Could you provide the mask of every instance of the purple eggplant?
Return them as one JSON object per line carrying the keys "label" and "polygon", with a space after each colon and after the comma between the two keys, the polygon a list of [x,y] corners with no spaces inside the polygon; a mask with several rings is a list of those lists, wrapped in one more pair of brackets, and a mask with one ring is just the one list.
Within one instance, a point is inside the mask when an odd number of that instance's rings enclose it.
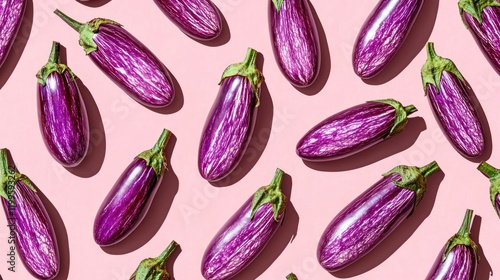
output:
{"label": "purple eggplant", "polygon": [[458,3],[460,14],[464,23],[473,36],[476,42],[480,47],[483,53],[488,59],[493,68],[500,74],[500,37],[499,33],[500,27],[500,3],[495,0],[484,0],[480,1],[476,0],[460,0]]}
{"label": "purple eggplant", "polygon": [[297,276],[293,273],[291,273],[285,277],[287,278],[285,279],[290,280],[298,280]]}
{"label": "purple eggplant", "polygon": [[380,0],[378,4],[367,19],[361,29],[354,45],[353,52],[353,65],[355,73],[360,77],[364,79],[372,78],[383,70],[389,64],[403,44],[413,25],[424,1],[420,0]]}
{"label": "purple eggplant", "polygon": [[109,77],[125,90],[129,96],[144,106],[152,108],[160,108],[169,105],[172,101],[174,97],[174,86],[168,70],[158,58],[144,45],[136,38],[128,32],[118,23],[108,19],[96,18],[84,24],[76,21],[59,11],[55,9],[55,13],[80,34],[80,44],[84,49],[85,52],[96,65]]}
{"label": "purple eggplant", "polygon": [[26,0],[3,0],[0,10],[0,67],[3,65],[13,44],[22,22],[28,1]]}
{"label": "purple eggplant", "polygon": [[10,156],[10,152],[5,148],[0,149],[0,173],[2,184],[0,188],[0,194],[2,197],[2,204],[7,220],[10,233],[8,241],[11,255],[15,249],[21,261],[32,276],[38,279],[53,279],[58,275],[60,267],[60,262],[58,246],[55,232],[50,218],[32,182],[26,175],[19,173],[16,168],[12,163]]}
{"label": "purple eggplant", "polygon": [[372,250],[381,242],[413,212],[418,205],[426,191],[426,178],[440,168],[435,161],[421,168],[401,165],[384,174],[382,179],[377,182],[346,206],[328,225],[319,242],[317,252],[317,256],[321,266],[330,272],[334,272],[342,269],[358,260]]}
{"label": "purple eggplant", "polygon": [[260,86],[264,79],[263,75],[255,66],[257,54],[256,50],[249,48],[243,62],[230,65],[223,73],[218,94],[205,123],[200,142],[198,160],[198,168],[202,177],[211,182],[218,181],[227,176],[239,163],[249,143],[254,127],[260,100]]}
{"label": "purple eggplant", "polygon": [[115,244],[121,241],[129,235],[139,224],[143,219],[147,213],[158,188],[162,181],[166,168],[165,148],[171,135],[170,131],[164,129],[159,139],[152,149],[147,150],[139,154],[129,165],[123,172],[104,200],[97,213],[94,223],[94,239],[97,244],[101,246],[107,246]]}
{"label": "purple eggplant", "polygon": [[478,171],[479,170],[490,179],[490,200],[498,216],[500,217],[500,170],[483,161],[478,167]]}
{"label": "purple eggplant", "polygon": [[412,105],[404,107],[400,102],[392,99],[386,99],[367,102],[347,109],[333,115],[324,120],[315,126],[304,135],[299,141],[296,147],[296,152],[301,158],[311,161],[322,161],[333,160],[343,158],[359,152],[372,146],[402,131],[408,122],[407,116],[418,110]]}
{"label": "purple eggplant", "polygon": [[433,266],[427,275],[426,280],[474,280],[479,258],[477,252],[477,246],[470,237],[470,228],[473,210],[467,209],[463,222],[458,232],[448,240],[447,244],[443,248],[437,258]]}
{"label": "purple eggplant", "polygon": [[485,138],[482,125],[475,105],[471,99],[472,90],[462,75],[453,62],[449,59],[438,56],[435,51],[433,42],[427,43],[427,59],[421,70],[422,81],[425,93],[427,95],[435,117],[444,133],[457,151],[461,154],[466,157],[472,158],[480,156],[485,150]]}
{"label": "purple eggplant", "polygon": [[286,198],[280,188],[283,174],[283,170],[277,169],[274,177],[271,183],[267,186],[259,188],[252,197],[245,202],[217,233],[208,246],[203,256],[201,269],[203,277],[208,280],[217,280],[230,279],[241,271],[255,259],[268,243],[279,227],[284,216],[286,205]]}
{"label": "purple eggplant", "polygon": [[222,20],[218,10],[211,0],[153,0],[167,17],[180,29],[187,35],[195,39],[205,41],[214,39],[218,37],[222,30]]}
{"label": "purple eggplant", "polygon": [[137,269],[132,275],[129,280],[169,280],[170,276],[168,272],[165,267],[167,261],[173,252],[179,245],[176,241],[172,241],[162,253],[158,257],[154,258],[148,258],[141,261]]}
{"label": "purple eggplant", "polygon": [[38,112],[39,124],[43,140],[48,150],[54,159],[64,166],[69,167],[77,166],[83,159],[87,152],[89,145],[89,124],[86,109],[77,84],[75,74],[64,64],[60,63],[59,50],[60,46],[58,42],[53,42],[50,57],[48,63],[44,65],[37,75],[38,83],[37,92]]}
{"label": "purple eggplant", "polygon": [[308,0],[269,0],[269,29],[274,55],[280,70],[290,83],[297,87],[306,87],[311,85],[317,77],[320,69],[321,56],[319,40],[317,28],[309,6]]}

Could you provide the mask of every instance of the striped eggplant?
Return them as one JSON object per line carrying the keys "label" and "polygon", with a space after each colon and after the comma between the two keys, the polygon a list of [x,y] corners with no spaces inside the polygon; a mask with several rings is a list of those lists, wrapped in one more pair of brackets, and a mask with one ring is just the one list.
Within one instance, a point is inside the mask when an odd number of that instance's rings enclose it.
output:
{"label": "striped eggplant", "polygon": [[372,78],[383,70],[389,64],[403,44],[413,25],[424,1],[422,0],[380,0],[378,4],[374,9],[363,25],[357,37],[353,50],[353,65],[355,73],[360,77],[364,79]]}
{"label": "striped eggplant", "polygon": [[107,246],[115,244],[123,240],[136,228],[146,215],[151,205],[152,201],[163,178],[166,168],[165,148],[171,135],[170,131],[164,129],[159,139],[152,149],[147,150],[139,154],[134,159],[123,172],[100,206],[94,221],[94,239],[97,244],[101,246]]}
{"label": "striped eggplant", "polygon": [[0,13],[0,67],[3,65],[13,44],[22,22],[28,1],[26,0],[3,0],[1,4]]}
{"label": "striped eggplant", "polygon": [[168,70],[158,58],[144,45],[136,38],[127,31],[118,23],[108,19],[96,18],[84,24],[76,21],[66,15],[58,10],[54,10],[56,14],[80,34],[80,44],[84,49],[85,52],[90,58],[103,72],[123,89],[128,95],[139,103],[147,107],[154,108],[160,108],[169,105],[172,101],[174,97],[174,86]]}
{"label": "striped eggplant", "polygon": [[230,65],[223,73],[218,94],[205,123],[199,146],[198,165],[199,172],[204,179],[212,182],[221,180],[229,174],[238,165],[249,143],[254,127],[260,100],[260,86],[264,79],[263,75],[255,66],[257,54],[256,50],[249,48],[243,62]]}
{"label": "striped eggplant", "polygon": [[311,161],[320,161],[333,160],[343,158],[359,152],[372,146],[402,131],[408,122],[407,116],[418,110],[412,105],[404,107],[401,103],[393,99],[382,100],[370,101],[347,109],[333,115],[322,121],[307,132],[299,141],[296,147],[296,152],[301,158]]}
{"label": "striped eggplant", "polygon": [[344,268],[358,260],[372,250],[409,216],[410,216],[418,205],[426,191],[426,178],[440,168],[435,161],[421,168],[401,165],[384,174],[382,178],[350,203],[329,223],[318,244],[317,255],[320,265],[330,272],[334,272]]}
{"label": "striped eggplant", "polygon": [[469,30],[473,36],[476,42],[480,47],[483,53],[487,58],[494,69],[500,74],[500,3],[495,0],[460,0],[458,3],[460,14],[465,25]]}
{"label": "striped eggplant", "polygon": [[290,280],[298,280],[297,276],[293,273],[291,273],[285,277],[287,278],[285,279]]}
{"label": "striped eggplant", "polygon": [[461,154],[466,157],[472,158],[480,156],[484,151],[485,147],[485,138],[482,125],[475,104],[471,101],[472,90],[462,75],[453,62],[449,59],[438,56],[435,51],[433,42],[427,43],[427,59],[421,70],[422,81],[425,95],[427,95],[435,117],[444,133],[457,151]]}
{"label": "striped eggplant", "polygon": [[214,39],[218,37],[222,30],[222,20],[218,10],[211,0],[153,0],[157,5],[170,20],[187,35],[195,39],[205,41]]}
{"label": "striped eggplant", "polygon": [[201,269],[203,277],[208,280],[217,280],[230,279],[241,271],[254,260],[265,247],[276,232],[280,225],[285,213],[286,203],[286,198],[280,189],[283,173],[283,171],[278,168],[271,183],[267,186],[259,188],[252,197],[245,202],[217,233],[208,246],[203,256]]}
{"label": "striped eggplant", "polygon": [[148,258],[141,261],[137,269],[132,275],[129,280],[169,280],[170,276],[165,266],[167,261],[171,255],[174,251],[179,245],[176,241],[172,241],[162,253],[158,257],[154,258]]}
{"label": "striped eggplant", "polygon": [[39,124],[43,140],[49,152],[55,160],[64,166],[69,167],[77,166],[82,161],[86,154],[89,146],[89,124],[86,109],[77,84],[75,76],[70,68],[60,62],[59,49],[61,45],[57,42],[53,42],[52,48],[48,62],[43,66],[37,74],[37,96]]}
{"label": "striped eggplant", "polygon": [[433,266],[430,270],[425,280],[474,280],[478,263],[479,257],[477,253],[478,247],[470,237],[470,228],[473,210],[467,209],[463,222],[458,232],[450,238],[439,254]]}
{"label": "striped eggplant", "polygon": [[490,200],[498,216],[500,217],[500,170],[483,161],[478,167],[478,171],[479,170],[490,179]]}
{"label": "striped eggplant", "polygon": [[[7,255],[10,260],[19,258],[29,273],[37,279],[53,279],[58,275],[60,268],[60,262],[58,245],[55,232],[50,217],[38,195],[33,183],[27,176],[18,172],[12,161],[9,150],[5,148],[0,149],[0,174],[2,184],[0,188],[0,193],[3,207],[7,220],[10,233],[8,240],[10,251]],[[17,250],[17,257],[13,250]]]}
{"label": "striped eggplant", "polygon": [[268,12],[269,24],[269,29],[274,55],[280,70],[290,83],[297,87],[306,87],[311,85],[317,77],[320,69],[321,56],[319,40],[317,28],[309,6],[308,0],[269,0]]}

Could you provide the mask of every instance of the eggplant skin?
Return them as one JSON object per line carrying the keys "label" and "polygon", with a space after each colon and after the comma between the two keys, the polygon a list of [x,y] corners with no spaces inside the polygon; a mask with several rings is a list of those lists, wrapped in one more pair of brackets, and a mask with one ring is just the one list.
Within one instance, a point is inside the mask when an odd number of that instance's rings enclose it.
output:
{"label": "eggplant skin", "polygon": [[255,213],[253,219],[250,218],[252,202],[253,197],[250,197],[225,224],[214,237],[208,246],[203,256],[201,269],[203,277],[208,280],[217,280],[230,279],[245,268],[249,264],[253,261],[264,248],[278,229],[284,216],[284,212],[279,215],[277,220],[274,219],[274,214],[272,205],[268,203],[263,204]]}
{"label": "eggplant skin", "polygon": [[499,214],[500,217],[500,193],[497,193],[495,196],[494,204],[497,214]]}
{"label": "eggplant skin", "polygon": [[115,244],[127,237],[140,223],[149,209],[160,182],[153,167],[147,165],[144,159],[136,157],[123,172],[103,202],[96,216],[94,223],[94,239],[97,244],[101,246],[107,246]]}
{"label": "eggplant skin", "polygon": [[422,0],[380,0],[378,4],[364,23],[355,42],[353,52],[353,65],[355,73],[360,77],[364,79],[372,78],[382,71],[394,57],[403,44],[413,25],[424,1]]}
{"label": "eggplant skin", "polygon": [[171,77],[167,69],[149,49],[122,27],[116,24],[103,23],[99,27],[98,32],[93,36],[93,40],[97,46],[97,50],[90,52],[88,55],[97,66],[128,93],[135,100],[146,107],[157,108],[165,107],[173,101],[175,91]]}
{"label": "eggplant skin", "polygon": [[19,30],[26,8],[27,4],[27,0],[3,0],[0,9],[0,66],[2,66],[5,61],[10,50],[14,42],[16,36]]}
{"label": "eggplant skin", "polygon": [[477,258],[476,253],[472,247],[461,245],[457,245],[448,254],[444,262],[443,263],[442,258],[445,248],[442,249],[426,278],[426,280],[474,280],[477,267]]}
{"label": "eggplant skin", "polygon": [[411,214],[413,209],[416,198],[415,192],[411,190],[399,187],[394,184],[393,180],[399,181],[402,177],[397,173],[393,173],[384,177],[359,196],[343,209],[329,224],[323,234],[319,242],[317,253],[317,257],[322,267],[330,272],[334,272],[343,269],[371,251],[374,247],[387,237],[399,224]]}
{"label": "eggplant skin", "polygon": [[220,14],[215,5],[209,0],[154,0],[158,6],[171,21],[175,24],[187,35],[198,40],[211,40],[217,38],[220,34],[222,30],[222,22]]}
{"label": "eggplant skin", "polygon": [[274,55],[280,70],[287,79],[296,87],[306,87],[311,85],[316,79],[319,73],[321,61],[321,54],[318,33],[316,25],[310,9],[308,0],[283,0],[278,13],[275,5],[272,0],[269,0],[269,26],[270,34]]}
{"label": "eggplant skin", "polygon": [[13,223],[15,226],[15,247],[22,262],[29,273],[38,279],[53,279],[58,275],[60,268],[60,261],[58,245],[54,229],[50,218],[43,204],[37,194],[32,190],[22,181],[17,181],[12,191],[13,199],[15,206],[11,206],[6,198],[1,198],[3,207],[9,224]]}
{"label": "eggplant skin", "polygon": [[[236,168],[248,146],[254,128],[258,110],[257,103],[257,97],[253,90],[252,85],[248,78],[237,75],[229,77],[223,79],[216,99],[209,114],[204,128],[202,134],[199,149],[198,168],[202,177],[209,181],[219,181],[228,175]],[[260,94],[260,88],[257,94]]]}
{"label": "eggplant skin", "polygon": [[88,150],[89,144],[89,127],[88,118],[85,106],[76,82],[68,70],[61,73],[53,72],[47,77],[45,86],[38,82],[38,93],[37,97],[39,122],[40,128],[44,142],[50,153],[61,165],[68,167],[73,167],[78,165],[82,161]]}

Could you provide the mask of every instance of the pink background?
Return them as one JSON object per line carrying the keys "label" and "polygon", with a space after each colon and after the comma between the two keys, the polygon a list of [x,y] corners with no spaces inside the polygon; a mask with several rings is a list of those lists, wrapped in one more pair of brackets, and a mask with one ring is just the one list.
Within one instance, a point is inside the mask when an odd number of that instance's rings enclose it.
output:
{"label": "pink background", "polygon": [[[201,279],[200,264],[203,253],[211,238],[232,214],[259,187],[269,183],[277,166],[287,172],[283,187],[290,198],[285,223],[258,259],[236,279],[285,279],[285,275],[293,271],[302,279],[423,279],[448,238],[457,231],[467,208],[474,209],[473,237],[480,245],[481,260],[476,280],[498,279],[500,256],[497,252],[500,222],[489,201],[489,180],[476,170],[479,161],[469,161],[458,154],[443,136],[433,116],[421,86],[420,69],[426,58],[424,43],[433,41],[438,54],[453,59],[474,90],[489,122],[489,147],[484,159],[500,167],[500,154],[490,140],[500,138],[500,129],[497,125],[500,84],[500,78],[489,65],[460,19],[456,1],[426,0],[410,36],[393,63],[379,76],[365,83],[354,74],[351,63],[352,45],[363,22],[378,1],[372,0],[365,3],[311,1],[319,21],[322,40],[323,65],[319,79],[313,87],[302,92],[291,86],[277,69],[269,40],[266,1],[220,0],[213,1],[223,13],[229,27],[218,42],[203,44],[190,39],[169,21],[152,1],[112,0],[88,6],[72,0],[30,0],[24,24],[9,58],[0,73],[0,146],[9,148],[20,171],[28,175],[38,187],[56,228],[60,243],[62,268],[59,279],[128,279],[142,258],[157,256],[173,238],[183,250],[176,254],[169,266],[175,279]],[[357,263],[332,276],[316,262],[316,246],[324,228],[341,209],[394,166],[401,164],[422,166],[436,159],[443,171],[429,177],[429,189],[416,211],[383,243]],[[202,179],[197,170],[198,140],[208,112],[218,90],[218,80],[226,66],[242,60],[248,46],[262,53],[266,82],[263,86],[262,101],[255,133],[247,154],[235,172],[220,186],[214,186]],[[52,13],[56,7],[80,22],[103,16],[119,22],[153,51],[172,73],[181,88],[173,104],[165,110],[150,110],[133,101],[92,64],[78,44],[78,34]],[[67,170],[56,163],[46,150],[39,132],[36,103],[35,74],[47,60],[52,40],[58,40],[66,49],[65,61],[81,79],[83,96],[90,114],[92,142],[91,151],[81,166]],[[405,105],[414,104],[419,110],[411,118],[405,131],[380,145],[348,159],[322,164],[304,163],[295,153],[296,142],[311,127],[333,113],[365,101],[393,97]],[[113,247],[101,248],[93,242],[92,231],[94,216],[102,201],[122,171],[138,153],[152,146],[164,127],[175,134],[169,145],[169,170],[143,223],[124,241]],[[6,255],[8,250],[5,216],[0,214],[0,272],[4,279],[31,279],[18,258],[15,273],[7,271]]]}

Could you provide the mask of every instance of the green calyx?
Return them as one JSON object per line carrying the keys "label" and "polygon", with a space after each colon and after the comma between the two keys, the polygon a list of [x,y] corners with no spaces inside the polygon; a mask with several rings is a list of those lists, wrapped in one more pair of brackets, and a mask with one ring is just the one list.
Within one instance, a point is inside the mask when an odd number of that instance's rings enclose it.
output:
{"label": "green calyx", "polygon": [[8,149],[2,148],[0,151],[0,174],[1,178],[0,195],[12,203],[13,202],[9,200],[12,198],[12,194],[10,194],[18,181],[20,181],[27,185],[32,191],[37,192],[31,180],[25,175],[17,172],[14,166],[9,165]]}
{"label": "green calyx", "polygon": [[461,226],[459,230],[455,235],[450,238],[445,246],[445,249],[442,256],[442,262],[444,262],[451,251],[455,246],[462,245],[469,247],[472,247],[476,253],[476,257],[479,261],[478,251],[478,247],[470,237],[470,226],[471,224],[473,211],[467,208],[466,213]]}
{"label": "green calyx", "polygon": [[165,155],[165,149],[171,134],[170,130],[164,129],[158,140],[154,146],[154,147],[139,154],[137,157],[145,160],[147,165],[152,167],[154,169],[158,179],[162,177],[166,170],[167,163]]}
{"label": "green calyx", "polygon": [[227,67],[223,73],[219,84],[226,78],[238,75],[248,78],[250,82],[257,101],[255,107],[259,106],[260,102],[259,92],[259,88],[263,81],[264,81],[264,77],[261,71],[256,68],[257,51],[248,47],[245,59],[240,63],[233,64]]}
{"label": "green calyx", "polygon": [[84,24],[77,21],[71,18],[57,9],[53,12],[57,15],[62,19],[69,25],[74,29],[80,33],[79,44],[83,47],[86,54],[88,54],[94,51],[98,48],[96,44],[93,39],[93,36],[98,32],[100,25],[105,24],[112,24],[122,26],[122,25],[114,21],[108,19],[102,18],[96,18]]}
{"label": "green calyx", "polygon": [[490,6],[495,7],[500,7],[500,3],[495,0],[460,0],[458,3],[460,16],[461,15],[462,16],[464,11],[466,12],[475,18],[481,25],[482,23],[482,15],[483,11],[485,8]]}
{"label": "green calyx", "polygon": [[388,172],[384,173],[383,176],[387,176],[394,173],[399,173],[401,177],[400,181],[393,180],[393,182],[396,186],[414,191],[416,195],[416,199],[415,201],[414,208],[419,204],[421,200],[427,189],[426,182],[426,178],[431,174],[435,172],[440,169],[436,161],[434,161],[429,164],[422,167],[408,166],[403,165],[397,166]]}
{"label": "green calyx", "polygon": [[443,71],[449,72],[457,76],[461,81],[465,83],[465,79],[455,65],[452,60],[437,55],[434,49],[434,43],[428,42],[426,46],[427,52],[427,59],[421,70],[421,75],[423,86],[424,92],[426,92],[427,83],[428,84],[434,85],[437,89],[438,94],[440,91],[440,83]]}
{"label": "green calyx", "polygon": [[394,107],[396,111],[396,117],[395,122],[390,132],[386,137],[387,138],[400,132],[404,129],[408,121],[407,116],[417,111],[417,108],[413,105],[409,105],[405,107],[398,101],[397,101],[393,99],[386,99],[384,100],[380,100],[368,101],[371,102],[375,102],[384,103],[390,105]]}
{"label": "green calyx", "polygon": [[48,62],[40,69],[36,75],[38,82],[44,86],[46,85],[46,81],[48,77],[52,72],[56,72],[62,75],[67,70],[70,74],[73,80],[77,78],[67,65],[60,63],[60,54],[59,50],[60,48],[60,44],[54,41],[52,44],[52,47]]}
{"label": "green calyx", "polygon": [[498,216],[500,217],[500,213],[496,206],[495,200],[496,196],[500,194],[500,170],[483,161],[478,167],[478,171],[479,170],[490,179],[490,200]]}
{"label": "green calyx", "polygon": [[273,208],[274,216],[275,221],[279,221],[279,216],[285,211],[286,207],[286,199],[285,195],[281,192],[281,185],[282,179],[284,172],[280,169],[278,167],[270,184],[266,186],[259,188],[255,193],[253,197],[251,209],[251,215],[250,217],[252,220],[256,212],[260,207],[266,203],[271,203]]}
{"label": "green calyx", "polygon": [[172,241],[168,246],[158,257],[154,258],[149,258],[142,260],[135,272],[131,275],[130,279],[139,280],[167,280],[171,278],[165,267],[167,261],[170,256],[173,252],[179,245],[176,241]]}
{"label": "green calyx", "polygon": [[297,276],[293,273],[291,273],[285,277],[287,278],[285,279],[290,280],[298,280]]}
{"label": "green calyx", "polygon": [[274,4],[277,11],[279,13],[284,0],[272,0],[273,4]]}

